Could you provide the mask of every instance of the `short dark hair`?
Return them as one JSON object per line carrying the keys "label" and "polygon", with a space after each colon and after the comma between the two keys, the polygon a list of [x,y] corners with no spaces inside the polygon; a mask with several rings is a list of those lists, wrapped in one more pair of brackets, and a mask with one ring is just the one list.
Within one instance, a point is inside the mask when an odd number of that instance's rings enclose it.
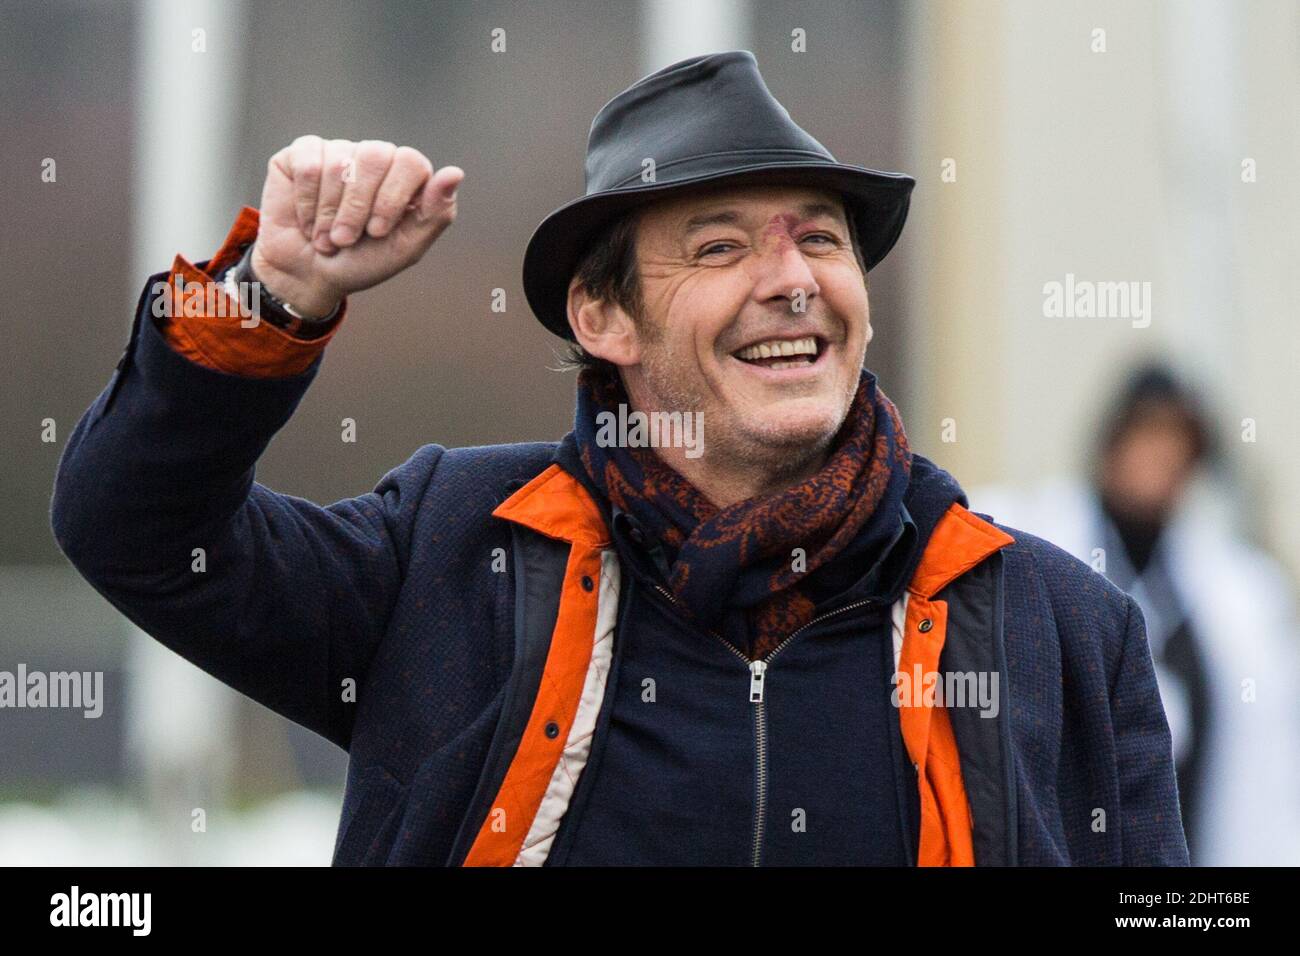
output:
{"label": "short dark hair", "polygon": [[[613,301],[635,319],[640,320],[644,305],[636,256],[636,240],[641,211],[635,208],[618,216],[601,227],[587,246],[574,272],[574,276],[589,295],[607,301]],[[562,354],[560,370],[589,370],[612,374],[616,371],[614,364],[590,354],[577,341],[568,341]]]}
{"label": "short dark hair", "polygon": [[[636,241],[641,209],[635,208],[620,215],[604,225],[589,243],[573,274],[588,294],[606,301],[613,301],[638,322],[643,316],[644,304],[636,255]],[[609,373],[617,371],[612,363],[590,354],[576,341],[566,342],[560,361],[559,370],[588,370]],[[853,208],[846,200],[843,204],[846,223],[854,254],[868,288],[867,267],[860,247]]]}

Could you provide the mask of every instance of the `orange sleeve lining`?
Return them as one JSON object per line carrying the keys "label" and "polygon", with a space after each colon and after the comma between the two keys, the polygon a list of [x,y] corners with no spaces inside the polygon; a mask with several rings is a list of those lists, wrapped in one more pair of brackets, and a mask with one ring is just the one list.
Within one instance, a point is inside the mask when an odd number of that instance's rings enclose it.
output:
{"label": "orange sleeve lining", "polygon": [[264,320],[249,328],[242,325],[236,301],[211,277],[239,260],[245,248],[257,238],[259,210],[244,206],[217,254],[208,262],[206,273],[179,254],[175,258],[169,280],[170,313],[155,319],[160,331],[174,351],[204,367],[247,377],[283,377],[305,372],[333,337],[346,314],[346,298],[326,333],[313,339],[300,338]]}

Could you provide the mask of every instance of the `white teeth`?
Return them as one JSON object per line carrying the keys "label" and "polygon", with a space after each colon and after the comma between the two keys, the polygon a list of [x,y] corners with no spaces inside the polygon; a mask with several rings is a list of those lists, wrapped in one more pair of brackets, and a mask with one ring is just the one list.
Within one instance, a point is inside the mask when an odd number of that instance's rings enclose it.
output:
{"label": "white teeth", "polygon": [[[815,337],[807,337],[796,340],[769,340],[749,346],[735,353],[737,357],[743,360],[800,355],[807,355],[815,359],[818,353],[817,341]],[[777,363],[771,367],[784,366],[790,363]]]}

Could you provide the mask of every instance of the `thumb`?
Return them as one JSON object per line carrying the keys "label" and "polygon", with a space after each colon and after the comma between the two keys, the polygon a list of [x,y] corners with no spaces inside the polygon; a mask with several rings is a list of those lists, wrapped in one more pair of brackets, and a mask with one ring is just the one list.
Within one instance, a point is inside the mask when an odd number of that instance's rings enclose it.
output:
{"label": "thumb", "polygon": [[446,166],[436,171],[426,183],[419,198],[416,208],[418,220],[425,223],[436,217],[444,217],[449,219],[454,216],[457,190],[465,175],[461,168],[454,166]]}

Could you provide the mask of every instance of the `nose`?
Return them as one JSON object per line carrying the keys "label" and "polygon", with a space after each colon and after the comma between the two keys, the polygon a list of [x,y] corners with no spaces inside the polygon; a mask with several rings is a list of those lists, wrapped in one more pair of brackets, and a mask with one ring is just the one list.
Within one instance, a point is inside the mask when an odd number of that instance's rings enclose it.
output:
{"label": "nose", "polygon": [[758,255],[751,258],[751,273],[754,283],[753,297],[762,304],[785,299],[787,309],[794,312],[806,311],[807,305],[820,291],[815,277],[799,247],[788,234],[770,237]]}

